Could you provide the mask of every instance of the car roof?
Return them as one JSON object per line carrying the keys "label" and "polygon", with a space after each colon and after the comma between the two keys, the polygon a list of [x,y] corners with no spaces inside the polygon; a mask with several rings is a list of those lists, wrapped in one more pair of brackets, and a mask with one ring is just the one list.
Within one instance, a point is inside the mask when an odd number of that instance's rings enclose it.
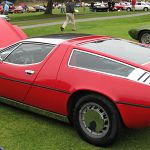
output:
{"label": "car roof", "polygon": [[61,43],[65,41],[66,40],[61,39],[47,38],[31,38],[23,40],[23,42],[34,42],[43,43],[52,44],[56,45]]}
{"label": "car roof", "polygon": [[78,43],[88,40],[92,40],[96,38],[101,38],[105,36],[91,35],[93,34],[87,34],[71,33],[64,33],[62,34],[55,34],[43,36],[34,37],[23,40],[23,41],[28,42],[36,42],[45,43],[57,45],[61,43],[66,41],[69,42],[74,43]]}

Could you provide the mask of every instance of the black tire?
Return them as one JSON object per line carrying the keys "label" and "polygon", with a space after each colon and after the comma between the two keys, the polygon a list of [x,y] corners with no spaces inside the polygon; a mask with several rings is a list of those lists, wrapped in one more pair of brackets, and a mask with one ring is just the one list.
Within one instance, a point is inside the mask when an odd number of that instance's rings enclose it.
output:
{"label": "black tire", "polygon": [[131,11],[131,8],[129,7],[127,8],[126,9],[127,12]]}
{"label": "black tire", "polygon": [[121,127],[121,123],[120,116],[114,105],[106,98],[102,96],[97,95],[93,94],[95,95],[88,95],[81,97],[75,106],[73,114],[73,119],[74,125],[79,134],[83,139],[92,144],[98,146],[106,147],[113,143],[117,136],[120,131]]}
{"label": "black tire", "polygon": [[150,44],[150,31],[146,30],[148,31],[142,31],[139,35],[139,39],[138,37],[139,41],[140,42],[144,44]]}
{"label": "black tire", "polygon": [[146,6],[144,9],[143,7],[143,11],[148,11],[149,10]]}

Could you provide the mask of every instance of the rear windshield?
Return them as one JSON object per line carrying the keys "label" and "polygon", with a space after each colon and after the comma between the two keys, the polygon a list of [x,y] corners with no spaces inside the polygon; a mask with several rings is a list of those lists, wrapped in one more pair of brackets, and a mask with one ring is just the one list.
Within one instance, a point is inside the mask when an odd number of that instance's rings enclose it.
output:
{"label": "rear windshield", "polygon": [[99,41],[95,41],[82,44],[80,46],[91,49],[96,50],[100,52],[101,52],[112,55],[123,59],[126,60],[137,63],[138,64],[144,64],[150,62],[150,47],[147,47],[139,44],[133,43],[129,41],[120,39],[106,39],[108,40]]}

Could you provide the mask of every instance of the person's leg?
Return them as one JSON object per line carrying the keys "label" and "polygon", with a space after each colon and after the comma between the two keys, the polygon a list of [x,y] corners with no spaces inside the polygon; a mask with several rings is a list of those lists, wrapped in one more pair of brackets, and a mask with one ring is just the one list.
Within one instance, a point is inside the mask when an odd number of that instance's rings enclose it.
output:
{"label": "person's leg", "polygon": [[63,31],[69,22],[69,13],[66,13],[66,19],[62,26],[61,27],[61,31]]}
{"label": "person's leg", "polygon": [[76,29],[75,21],[74,14],[70,13],[69,16],[69,18],[73,26],[72,30],[75,31]]}
{"label": "person's leg", "polygon": [[63,7],[62,12],[65,13],[65,9]]}

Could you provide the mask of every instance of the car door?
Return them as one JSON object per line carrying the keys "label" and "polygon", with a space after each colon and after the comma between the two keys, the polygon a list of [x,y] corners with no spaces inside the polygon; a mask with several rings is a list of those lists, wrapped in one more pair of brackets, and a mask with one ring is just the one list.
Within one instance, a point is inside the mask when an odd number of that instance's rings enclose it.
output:
{"label": "car door", "polygon": [[138,10],[142,10],[142,6],[140,2],[137,2],[135,6],[135,9]]}
{"label": "car door", "polygon": [[[53,112],[56,112],[60,114],[67,114],[67,108],[66,110],[67,102],[68,98],[70,93],[67,91],[62,90],[64,89],[59,89],[59,86],[60,82],[64,82],[57,79],[58,74],[61,67],[65,67],[63,66],[61,66],[62,61],[65,57],[66,52],[68,49],[68,45],[64,43],[65,44],[61,44],[55,48],[55,49],[51,54],[46,62],[40,71],[37,77],[34,82],[33,86],[30,89],[25,99],[24,103],[25,103],[28,105],[36,107]],[[69,85],[64,85],[67,86]]]}
{"label": "car door", "polygon": [[[23,101],[25,97],[33,82],[38,74],[39,70],[40,70],[44,63],[44,59],[51,50],[54,47],[46,44],[39,43],[25,42],[23,43],[18,43],[9,47],[5,49],[0,52],[1,59],[0,64],[0,97],[3,97],[18,101]],[[44,52],[42,51],[45,50]]]}

